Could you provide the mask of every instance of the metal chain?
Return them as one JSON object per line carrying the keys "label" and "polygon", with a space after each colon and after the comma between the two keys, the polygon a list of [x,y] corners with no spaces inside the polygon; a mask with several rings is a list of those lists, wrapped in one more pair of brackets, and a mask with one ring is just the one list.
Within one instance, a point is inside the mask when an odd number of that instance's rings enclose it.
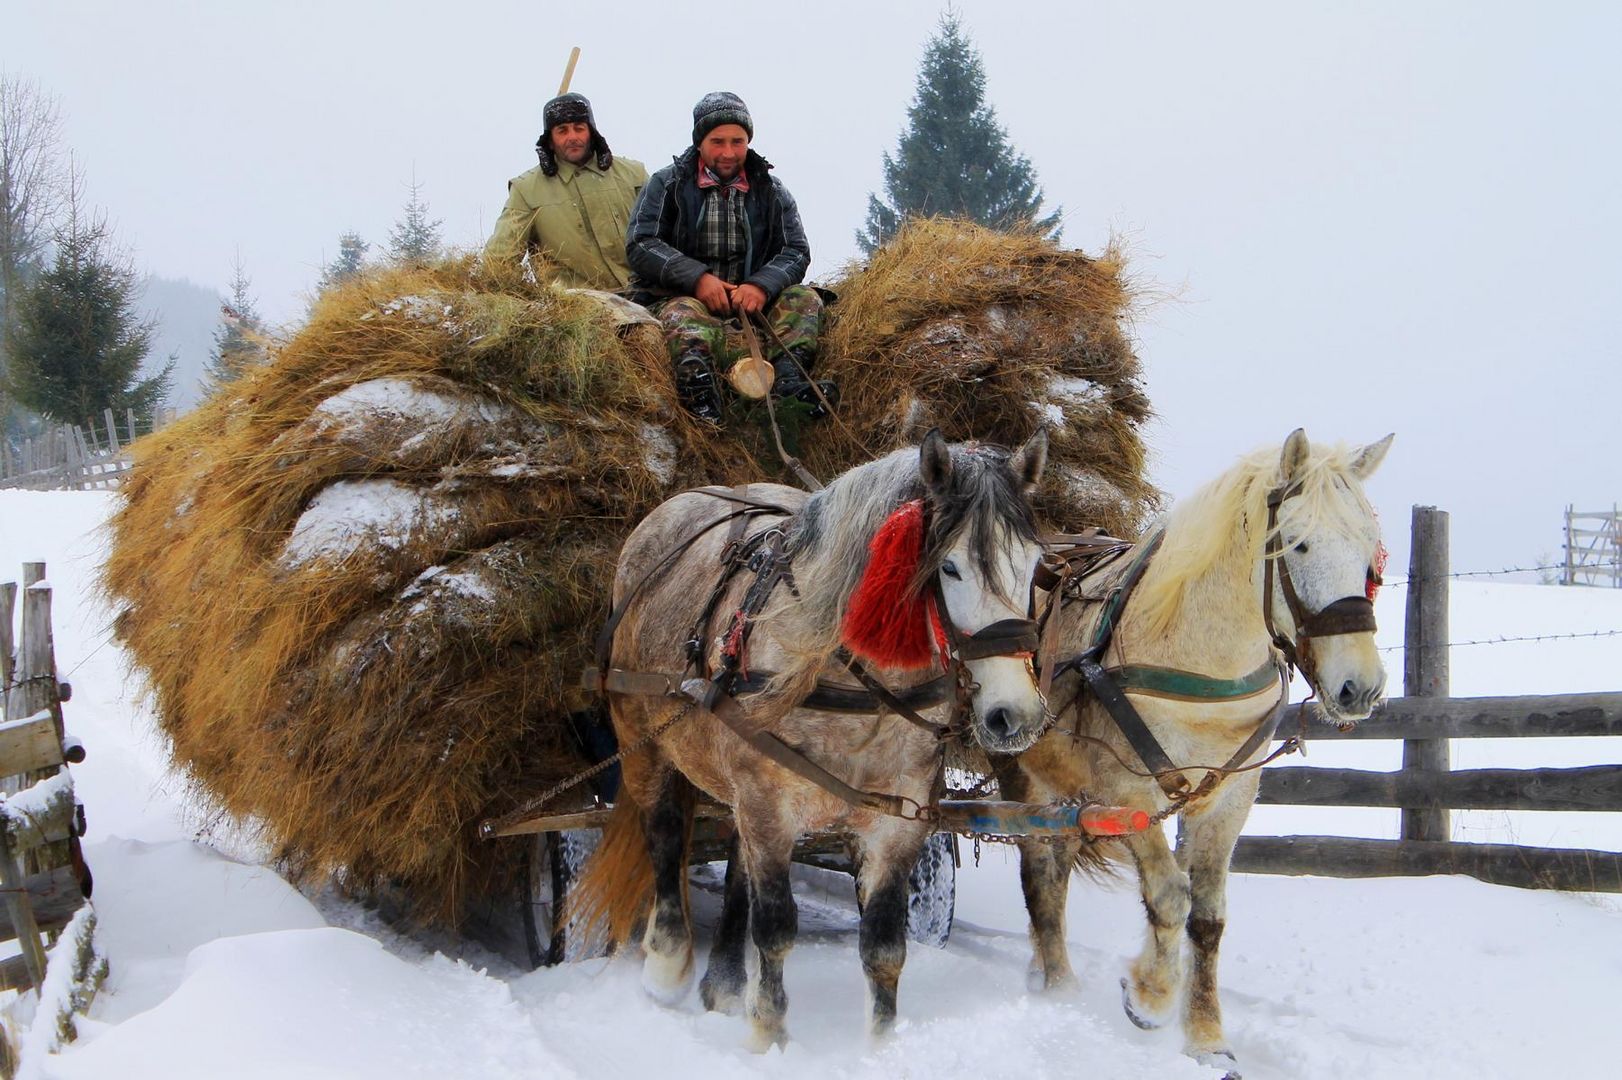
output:
{"label": "metal chain", "polygon": [[641,750],[691,713],[696,703],[688,699],[677,712],[632,744],[619,750],[608,758],[554,785],[492,823],[492,827],[498,828],[512,821],[519,820],[533,813],[564,791],[579,785],[617,764],[624,758]]}

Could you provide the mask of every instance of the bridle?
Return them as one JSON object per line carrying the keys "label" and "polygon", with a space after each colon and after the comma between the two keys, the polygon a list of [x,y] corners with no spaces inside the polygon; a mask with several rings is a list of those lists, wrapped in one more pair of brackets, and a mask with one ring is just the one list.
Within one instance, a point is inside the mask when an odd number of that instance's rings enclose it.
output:
{"label": "bridle", "polygon": [[[1263,615],[1271,639],[1290,665],[1300,670],[1318,692],[1323,695],[1311,647],[1313,639],[1377,631],[1371,593],[1382,581],[1372,565],[1367,571],[1365,595],[1341,597],[1316,612],[1309,612],[1295,588],[1283,550],[1283,539],[1277,528],[1278,511],[1283,502],[1302,491],[1301,484],[1277,486],[1269,492],[1266,502],[1268,510],[1264,568]],[[1294,637],[1285,636],[1277,627],[1274,620],[1275,592],[1281,593],[1294,626]]]}

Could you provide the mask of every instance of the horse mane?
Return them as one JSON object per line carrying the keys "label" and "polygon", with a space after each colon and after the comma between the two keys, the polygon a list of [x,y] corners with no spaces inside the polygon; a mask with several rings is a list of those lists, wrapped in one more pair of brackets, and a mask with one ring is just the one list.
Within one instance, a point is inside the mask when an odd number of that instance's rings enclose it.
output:
{"label": "horse mane", "polygon": [[881,526],[902,504],[921,497],[929,500],[930,520],[919,565],[908,590],[914,595],[927,585],[959,538],[968,530],[971,550],[984,578],[995,584],[995,553],[1016,540],[1035,541],[1035,517],[1020,481],[1009,466],[1009,451],[982,444],[950,445],[951,475],[946,490],[929,495],[920,475],[918,447],[906,447],[847,471],[808,499],[788,537],[798,597],[780,591],[761,618],[771,620],[782,647],[800,663],[821,665],[841,643],[841,630],[847,606],[868,565],[870,543]]}
{"label": "horse mane", "polygon": [[[1256,450],[1167,512],[1160,524],[1166,537],[1154,559],[1153,569],[1134,593],[1134,604],[1148,636],[1164,636],[1180,617],[1187,584],[1223,567],[1248,577],[1248,568],[1263,556],[1270,536],[1265,529],[1267,494],[1281,481],[1279,449],[1275,446]],[[1321,448],[1314,444],[1297,480],[1301,490],[1282,504],[1274,532],[1296,535],[1326,529],[1356,532],[1366,528],[1374,513],[1351,466],[1354,449],[1341,444]]]}

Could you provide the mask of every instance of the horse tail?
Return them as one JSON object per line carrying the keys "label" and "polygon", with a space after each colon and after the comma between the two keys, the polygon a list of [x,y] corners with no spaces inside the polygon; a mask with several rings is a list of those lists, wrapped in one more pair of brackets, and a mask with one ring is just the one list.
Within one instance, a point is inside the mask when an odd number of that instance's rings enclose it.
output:
{"label": "horse tail", "polygon": [[1073,872],[1095,883],[1110,883],[1123,877],[1122,861],[1128,857],[1125,844],[1096,843],[1082,843],[1073,861]]}
{"label": "horse tail", "polygon": [[654,888],[654,870],[647,851],[641,810],[632,799],[621,796],[603,830],[602,840],[570,888],[564,904],[563,922],[584,941],[602,941],[616,948],[628,941],[651,906]]}

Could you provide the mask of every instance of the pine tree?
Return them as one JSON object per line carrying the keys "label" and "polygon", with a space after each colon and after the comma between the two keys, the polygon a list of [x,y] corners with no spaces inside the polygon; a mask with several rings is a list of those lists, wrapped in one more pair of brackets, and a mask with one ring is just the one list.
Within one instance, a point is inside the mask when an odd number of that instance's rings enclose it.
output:
{"label": "pine tree", "polygon": [[403,216],[390,231],[388,259],[403,264],[420,264],[430,261],[440,253],[442,220],[428,220],[428,205],[421,197],[422,185],[417,182],[413,171],[409,197],[404,209]]}
{"label": "pine tree", "polygon": [[133,409],[138,422],[150,424],[166,397],[174,364],[172,357],[159,373],[141,379],[140,370],[150,346],[156,323],[138,321],[134,308],[139,285],[130,260],[115,250],[104,214],[84,212],[79,181],[75,176],[68,187],[65,220],[54,234],[55,253],[53,263],[19,293],[11,335],[9,384],[19,403],[61,423],[83,423],[110,407],[117,413]]}
{"label": "pine tree", "polygon": [[234,263],[229,300],[222,306],[221,326],[214,332],[215,347],[206,370],[206,377],[211,390],[238,378],[249,367],[262,362],[266,355],[262,343],[264,329],[250,290],[251,282],[239,257]]}
{"label": "pine tree", "polygon": [[985,103],[985,77],[980,56],[963,31],[958,14],[948,10],[925,51],[919,70],[916,92],[895,156],[884,153],[885,200],[870,193],[867,224],[855,237],[867,255],[892,237],[906,217],[932,215],[958,216],[998,229],[1032,228],[1054,240],[1059,239],[1061,209],[1038,219],[1043,197],[1030,161],[1011,147],[993,109]]}
{"label": "pine tree", "polygon": [[322,290],[341,283],[357,275],[365,267],[365,257],[371,246],[352,230],[339,236],[339,250],[337,256],[323,270],[318,286]]}

